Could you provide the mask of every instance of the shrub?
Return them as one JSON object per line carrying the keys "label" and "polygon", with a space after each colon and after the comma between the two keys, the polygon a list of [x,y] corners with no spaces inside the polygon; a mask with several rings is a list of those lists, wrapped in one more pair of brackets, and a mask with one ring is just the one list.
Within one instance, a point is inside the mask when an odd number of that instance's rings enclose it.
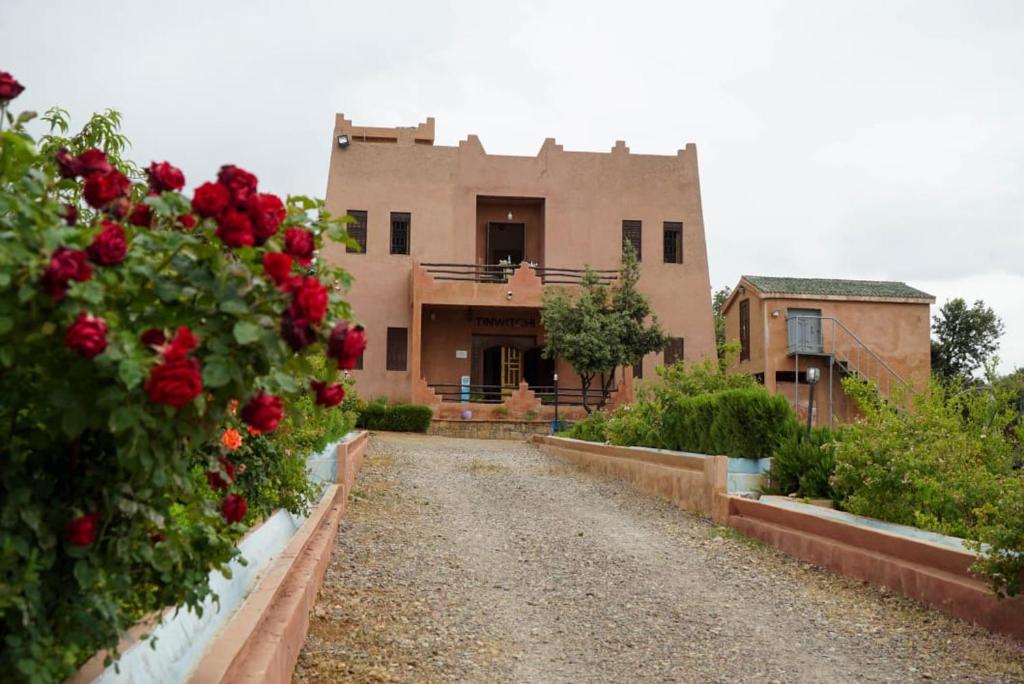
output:
{"label": "shrub", "polygon": [[993,545],[977,567],[988,574],[996,592],[1019,592],[1019,584],[1008,569],[1015,565],[1018,573],[1024,566],[1021,531],[1013,529],[1014,521],[1020,521],[1020,473],[1013,468],[1020,432],[1007,438],[1007,430],[1016,417],[1009,395],[1000,391],[979,391],[933,383],[929,391],[917,397],[913,412],[899,410],[880,400],[874,388],[847,378],[843,389],[854,398],[865,419],[842,427],[835,451],[836,471],[832,483],[846,511]]}
{"label": "shrub", "polygon": [[196,608],[209,593],[208,572],[225,567],[234,556],[247,510],[279,505],[301,487],[274,501],[258,481],[301,482],[298,472],[274,472],[271,460],[254,458],[235,483],[217,456],[230,460],[217,445],[235,400],[242,404],[237,416],[271,436],[292,398],[307,393],[311,376],[334,383],[338,369],[315,373],[306,357],[324,352],[332,321],[349,315],[339,288],[348,276],[310,259],[326,237],[348,242],[341,222],[330,219],[318,201],[294,196],[285,202],[256,191],[256,177],[230,165],[189,199],[179,192],[185,181],[180,171],[163,162],[150,165],[148,177],[118,156],[126,145],[115,113],[95,116],[81,133],[66,139],[66,114],[50,110],[51,133],[37,146],[22,126],[31,116],[10,117],[0,136],[0,422],[4,426],[0,442],[0,668],[6,679],[61,680],[100,648],[115,648],[123,631],[144,614],[178,604]]}
{"label": "shrub", "polygon": [[594,411],[581,420],[574,423],[570,429],[558,434],[562,436],[586,441],[603,443],[607,441],[607,433],[608,417],[603,411]]}
{"label": "shrub", "polygon": [[358,424],[366,429],[375,430],[405,432],[425,432],[429,429],[433,414],[432,409],[427,406],[415,404],[404,404],[390,405],[375,401],[368,404],[359,417]]}
{"label": "shrub", "polygon": [[787,495],[796,494],[802,497],[836,499],[835,494],[830,482],[835,470],[835,463],[833,453],[833,443],[836,438],[832,430],[825,427],[814,428],[809,439],[804,430],[798,430],[784,440],[774,453],[769,478],[771,492]]}
{"label": "shrub", "polygon": [[798,428],[796,418],[784,397],[770,394],[762,388],[728,390],[704,395],[675,397],[663,407],[661,441],[667,449],[752,458],[769,457],[780,444]]}
{"label": "shrub", "polygon": [[607,440],[612,444],[622,446],[644,446],[656,448],[664,448],[664,443],[661,436],[661,421],[662,417],[657,404],[649,401],[642,401],[634,404],[627,404],[617,409],[607,422],[606,432]]}

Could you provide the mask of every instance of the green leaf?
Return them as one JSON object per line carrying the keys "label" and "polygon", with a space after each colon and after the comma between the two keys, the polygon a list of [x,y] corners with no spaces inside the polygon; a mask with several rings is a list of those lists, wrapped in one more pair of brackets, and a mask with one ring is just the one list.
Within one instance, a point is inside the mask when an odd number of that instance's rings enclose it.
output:
{"label": "green leaf", "polygon": [[222,312],[238,315],[244,315],[250,312],[244,301],[239,299],[229,299],[222,302],[219,307]]}
{"label": "green leaf", "polygon": [[0,335],[4,335],[12,329],[14,324],[12,319],[9,317],[0,317]]}
{"label": "green leaf", "polygon": [[156,292],[158,297],[165,302],[173,302],[177,300],[181,293],[181,287],[173,281],[168,279],[159,279],[156,284]]}
{"label": "green leaf", "polygon": [[114,411],[111,415],[110,422],[110,427],[113,432],[118,433],[125,431],[135,424],[138,420],[139,414],[137,407],[131,406],[121,406]]}
{"label": "green leaf", "polygon": [[124,359],[119,363],[118,370],[118,374],[121,381],[128,389],[133,389],[142,381],[144,374],[140,363],[135,359],[130,357]]}
{"label": "green leaf", "polygon": [[257,325],[248,321],[237,321],[233,329],[233,334],[237,342],[242,345],[247,345],[258,341],[263,330]]}
{"label": "green leaf", "polygon": [[230,383],[231,375],[230,368],[224,359],[217,357],[211,357],[204,365],[202,374],[204,386],[211,388],[218,388]]}

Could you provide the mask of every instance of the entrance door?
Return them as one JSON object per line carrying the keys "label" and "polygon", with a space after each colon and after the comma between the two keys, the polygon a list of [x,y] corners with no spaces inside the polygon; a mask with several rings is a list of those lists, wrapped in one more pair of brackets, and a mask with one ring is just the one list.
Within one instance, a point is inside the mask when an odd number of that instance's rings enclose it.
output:
{"label": "entrance door", "polygon": [[820,354],[823,350],[821,315],[821,309],[803,309],[789,308],[787,312],[787,334],[789,351],[804,354]]}
{"label": "entrance door", "polygon": [[503,389],[517,389],[522,378],[522,353],[518,348],[512,347],[501,347],[501,382]]}
{"label": "entrance door", "polygon": [[525,224],[519,223],[490,222],[487,229],[487,264],[495,264],[505,261],[514,266],[523,261],[525,256]]}

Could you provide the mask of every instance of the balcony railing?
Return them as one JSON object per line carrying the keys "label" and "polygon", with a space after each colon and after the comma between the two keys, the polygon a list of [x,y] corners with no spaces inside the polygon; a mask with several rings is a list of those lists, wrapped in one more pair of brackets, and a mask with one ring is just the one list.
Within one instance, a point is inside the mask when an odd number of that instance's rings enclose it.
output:
{"label": "balcony railing", "polygon": [[[514,392],[515,388],[496,385],[475,384],[471,385],[449,384],[429,384],[429,386],[443,402],[465,402],[491,404],[502,404],[508,396]],[[557,397],[557,404],[567,406],[583,406],[583,388],[557,387],[557,395],[554,386],[531,386],[530,389],[544,405],[554,405]],[[589,405],[596,405],[600,397],[601,388],[590,388],[587,397]],[[609,396],[616,390],[614,385],[607,390]]]}
{"label": "balcony railing", "polygon": [[[519,266],[531,267],[544,284],[563,285],[580,285],[585,273],[584,269],[532,266],[525,263],[517,266],[503,264],[422,263],[422,267],[438,281],[455,281],[485,283],[506,283]],[[617,270],[594,270],[603,284],[611,284],[620,274]]]}

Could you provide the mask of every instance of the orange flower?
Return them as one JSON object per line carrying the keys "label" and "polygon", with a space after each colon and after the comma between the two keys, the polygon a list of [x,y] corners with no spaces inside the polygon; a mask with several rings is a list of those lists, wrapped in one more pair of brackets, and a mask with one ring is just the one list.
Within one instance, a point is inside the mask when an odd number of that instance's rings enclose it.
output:
{"label": "orange flower", "polygon": [[255,436],[256,436],[260,435],[262,431],[252,426],[247,426],[247,429],[250,435]]}
{"label": "orange flower", "polygon": [[228,411],[230,415],[235,415],[237,411],[238,404],[238,400],[234,399],[229,402]]}
{"label": "orange flower", "polygon": [[242,436],[236,429],[228,429],[222,434],[221,443],[229,450],[234,450],[240,447],[242,443]]}

